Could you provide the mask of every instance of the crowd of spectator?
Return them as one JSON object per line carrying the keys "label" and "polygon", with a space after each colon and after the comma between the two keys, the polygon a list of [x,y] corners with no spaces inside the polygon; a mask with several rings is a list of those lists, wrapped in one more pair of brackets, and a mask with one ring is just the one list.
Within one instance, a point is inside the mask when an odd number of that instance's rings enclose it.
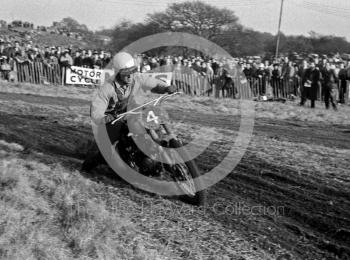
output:
{"label": "crowd of spectator", "polygon": [[2,78],[8,79],[9,72],[13,70],[15,62],[21,64],[35,62],[41,62],[49,66],[58,65],[62,67],[77,66],[95,69],[102,69],[111,61],[111,53],[103,50],[79,49],[74,49],[70,46],[66,47],[62,46],[42,46],[36,45],[31,41],[21,41],[11,38],[5,38],[0,38],[0,62]]}
{"label": "crowd of spectator", "polygon": [[[236,91],[232,78],[238,77],[238,73],[244,74],[255,95],[268,95],[268,88],[273,89],[272,95],[276,95],[281,87],[288,94],[302,97],[301,104],[303,105],[306,99],[311,99],[311,107],[314,107],[316,96],[315,98],[316,85],[323,90],[321,94],[325,97],[327,109],[333,99],[343,102],[346,89],[346,80],[350,80],[350,62],[342,60],[338,57],[328,57],[324,55],[320,57],[316,55],[304,59],[294,60],[284,57],[273,63],[269,60],[242,58],[218,59],[192,55],[186,56],[171,55],[165,56],[153,56],[139,55],[137,58],[140,72],[144,73],[149,71],[170,72],[179,70],[188,73],[193,73],[207,77],[211,83],[214,78],[221,78],[221,87],[226,90],[227,95],[234,97]],[[75,66],[96,69],[103,69],[109,64],[112,56],[111,52],[102,50],[80,49],[74,49],[70,46],[66,47],[58,46],[41,46],[35,45],[30,41],[25,42],[7,38],[0,38],[0,60],[2,77],[8,79],[8,72],[13,70],[14,62],[21,63],[40,62],[50,65],[58,65],[62,67]],[[337,90],[340,95],[336,98],[327,90],[329,85],[332,90]]]}
{"label": "crowd of spectator", "polygon": [[300,95],[301,99],[300,105],[304,105],[308,98],[311,102],[311,107],[314,108],[317,97],[318,91],[321,90],[321,95],[328,110],[330,102],[335,110],[337,101],[344,104],[347,91],[347,80],[350,80],[350,63],[349,61],[331,57],[315,55],[307,59],[303,59],[297,62],[289,60],[288,57],[282,58],[280,62],[269,65],[269,60],[259,64],[254,63],[242,63],[244,73],[248,79],[258,78],[262,93],[266,93],[266,86],[271,85],[274,92],[282,85],[285,91],[290,92],[287,94]]}
{"label": "crowd of spectator", "polygon": [[176,71],[177,68],[182,69],[187,67],[191,68],[191,72],[212,78],[223,78],[222,88],[227,90],[228,95],[233,95],[236,91],[233,82],[230,78],[239,76],[237,73],[243,73],[255,95],[265,96],[268,95],[268,88],[272,89],[271,95],[278,96],[278,91],[283,91],[285,95],[301,96],[301,105],[304,105],[306,99],[311,99],[311,107],[315,107],[315,103],[319,89],[325,102],[326,108],[329,108],[330,102],[336,109],[336,101],[344,103],[347,86],[347,80],[350,80],[350,62],[336,57],[312,55],[306,58],[292,61],[287,57],[280,58],[278,62],[273,63],[269,60],[263,60],[259,59],[253,60],[243,58],[221,59],[206,59],[194,56],[188,57],[177,56],[155,57],[144,57],[139,71],[144,72],[157,70],[157,66],[162,71]]}

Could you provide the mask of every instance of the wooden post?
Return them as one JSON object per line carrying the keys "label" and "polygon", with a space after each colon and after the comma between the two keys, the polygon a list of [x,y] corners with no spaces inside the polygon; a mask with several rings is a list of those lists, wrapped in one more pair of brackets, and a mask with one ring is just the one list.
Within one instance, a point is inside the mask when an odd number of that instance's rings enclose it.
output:
{"label": "wooden post", "polygon": [[21,74],[21,66],[17,61],[16,64],[17,72],[18,82],[22,82],[21,77],[22,77]]}
{"label": "wooden post", "polygon": [[33,67],[33,63],[29,63],[29,71],[30,83],[34,84],[32,83],[34,83],[34,78]]}
{"label": "wooden post", "polygon": [[350,80],[348,80],[346,86],[346,91],[344,95],[344,100],[345,104],[349,104],[350,100],[350,92],[349,94],[350,90]]}
{"label": "wooden post", "polygon": [[52,78],[54,66],[53,64],[51,68],[50,66],[48,69],[48,78],[50,83],[53,84],[54,84],[53,77]]}
{"label": "wooden post", "polygon": [[35,79],[35,84],[40,84],[38,73],[38,62],[35,62],[34,65]]}
{"label": "wooden post", "polygon": [[60,68],[62,77],[61,76],[62,86],[66,85],[65,84],[65,80],[66,68],[64,67],[62,67]]}
{"label": "wooden post", "polygon": [[39,70],[40,80],[40,84],[44,84],[44,78],[43,67],[43,63],[40,63],[39,66]]}
{"label": "wooden post", "polygon": [[192,73],[190,76],[191,87],[192,86],[193,95],[194,95],[198,94],[196,92],[196,85],[194,80],[194,76]]}

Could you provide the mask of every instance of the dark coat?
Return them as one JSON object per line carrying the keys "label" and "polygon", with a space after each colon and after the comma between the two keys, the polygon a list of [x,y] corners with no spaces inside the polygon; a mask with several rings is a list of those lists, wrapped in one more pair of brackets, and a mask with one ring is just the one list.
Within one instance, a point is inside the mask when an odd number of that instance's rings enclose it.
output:
{"label": "dark coat", "polygon": [[93,68],[94,62],[92,57],[84,57],[82,61],[82,65],[87,68]]}
{"label": "dark coat", "polygon": [[334,70],[333,69],[329,70],[326,70],[326,68],[323,72],[323,76],[324,88],[329,89],[335,89],[337,88],[338,78]]}
{"label": "dark coat", "polygon": [[254,75],[254,73],[253,68],[245,68],[243,71],[243,72],[245,75],[247,79],[251,79]]}
{"label": "dark coat", "polygon": [[100,69],[104,68],[103,67],[103,60],[99,59],[95,60],[94,61],[94,67]]}
{"label": "dark coat", "polygon": [[316,100],[318,91],[320,89],[322,77],[320,70],[316,68],[315,69],[309,68],[308,68],[305,73],[305,77],[306,81],[310,81],[311,83],[311,87],[307,88],[308,87],[303,88],[308,91],[307,98],[308,98],[312,100]]}
{"label": "dark coat", "polygon": [[280,79],[281,73],[282,72],[278,69],[273,69],[271,73],[271,80],[275,81]]}
{"label": "dark coat", "polygon": [[347,73],[346,69],[342,69],[339,71],[338,78],[339,76],[340,85],[342,89],[346,89],[346,80],[348,79],[347,77]]}
{"label": "dark coat", "polygon": [[78,56],[80,57],[76,57],[74,60],[74,64],[73,62],[74,66],[82,67],[81,66],[83,65],[83,61],[82,57]]}

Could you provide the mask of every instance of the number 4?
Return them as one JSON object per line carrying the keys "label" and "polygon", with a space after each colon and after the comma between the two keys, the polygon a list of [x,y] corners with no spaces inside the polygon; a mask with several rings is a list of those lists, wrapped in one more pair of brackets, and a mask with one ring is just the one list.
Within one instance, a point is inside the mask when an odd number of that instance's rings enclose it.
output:
{"label": "number 4", "polygon": [[155,115],[153,111],[149,111],[148,115],[146,121],[147,119],[147,123],[152,122],[150,121],[155,121],[156,124],[158,124],[158,118],[160,117],[156,116]]}

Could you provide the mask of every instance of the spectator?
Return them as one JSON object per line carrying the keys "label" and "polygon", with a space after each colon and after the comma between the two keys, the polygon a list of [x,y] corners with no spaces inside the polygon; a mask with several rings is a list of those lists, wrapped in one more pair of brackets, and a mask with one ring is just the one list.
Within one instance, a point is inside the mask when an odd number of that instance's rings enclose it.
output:
{"label": "spectator", "polygon": [[269,60],[265,60],[264,64],[265,66],[265,71],[266,79],[268,83],[271,81],[272,71],[272,69],[269,63]]}
{"label": "spectator", "polygon": [[213,78],[214,76],[214,72],[211,66],[211,65],[210,61],[207,61],[206,64],[206,70],[205,72],[208,78],[210,84],[211,83],[212,83]]}
{"label": "spectator", "polygon": [[155,58],[151,58],[150,64],[151,70],[155,70],[158,66],[159,68],[159,64]]}
{"label": "spectator", "polygon": [[214,74],[214,75],[218,75],[219,64],[218,64],[217,60],[214,59],[212,63],[212,67]]}
{"label": "spectator", "polygon": [[190,65],[188,59],[184,59],[183,62],[183,66],[186,67],[190,67]]}
{"label": "spectator", "polygon": [[31,62],[35,62],[36,60],[36,59],[35,55],[34,50],[29,50],[28,53],[27,58],[28,56],[28,61]]}
{"label": "spectator", "polygon": [[151,65],[150,67],[149,63],[147,59],[144,59],[141,66],[141,72],[144,73],[145,73],[151,70]]}
{"label": "spectator", "polygon": [[110,63],[111,59],[111,54],[110,52],[106,52],[104,53],[103,54],[104,58],[103,59],[104,63],[104,67],[105,67]]}
{"label": "spectator", "polygon": [[329,109],[329,103],[331,103],[335,111],[336,109],[337,111],[336,101],[337,103],[337,94],[338,86],[337,88],[338,79],[336,75],[335,71],[331,66],[329,62],[326,62],[324,70],[323,78],[324,86],[323,84],[324,89],[323,90],[325,101],[326,110],[327,109]]}
{"label": "spectator", "polygon": [[327,56],[325,55],[324,54],[321,63],[320,61],[319,67],[321,70],[324,69],[326,69],[326,65],[328,61],[327,60]]}
{"label": "spectator", "polygon": [[14,52],[21,52],[22,48],[21,49],[19,41],[15,41]]}
{"label": "spectator", "polygon": [[199,60],[196,60],[194,66],[193,64],[192,69],[198,73],[199,74],[202,72],[201,63]]}
{"label": "spectator", "polygon": [[259,66],[259,68],[256,72],[255,78],[256,77],[258,79],[259,87],[258,93],[255,94],[260,95],[265,95],[266,91],[266,79],[267,77],[264,64],[262,62]]}
{"label": "spectator", "polygon": [[96,69],[102,69],[103,65],[103,63],[102,58],[101,60],[97,51],[94,51],[93,54],[93,68]]}
{"label": "spectator", "polygon": [[346,68],[347,74],[347,79],[350,80],[350,60],[349,60]]}
{"label": "spectator", "polygon": [[317,98],[317,92],[321,85],[321,82],[320,82],[322,78],[321,73],[317,67],[316,69],[316,65],[314,61],[310,62],[310,67],[306,70],[305,75],[304,94],[301,99],[300,105],[303,106],[305,103],[307,98],[311,100],[311,108],[315,108],[315,101]]}
{"label": "spectator", "polygon": [[54,65],[58,64],[58,56],[57,51],[53,51],[50,56],[50,60],[48,62],[49,65]]}
{"label": "spectator", "polygon": [[35,62],[43,62],[43,58],[44,59],[42,55],[39,50],[38,46],[33,49],[35,57]]}
{"label": "spectator", "polygon": [[86,55],[84,57],[82,62],[82,66],[86,68],[90,68],[92,69],[94,65],[94,62],[92,56],[92,51],[90,50],[88,50]]}
{"label": "spectator", "polygon": [[6,80],[9,80],[9,74],[12,69],[10,64],[9,62],[10,58],[5,56],[1,56],[0,59],[0,67],[1,77]]}
{"label": "spectator", "polygon": [[319,59],[317,54],[314,59],[315,64],[316,68],[318,68],[321,72],[322,66],[322,64],[321,64]]}
{"label": "spectator", "polygon": [[289,59],[290,58],[286,57],[283,60],[282,58],[283,62],[281,66],[281,79],[283,79],[288,73],[288,65]]}
{"label": "spectator", "polygon": [[83,61],[86,56],[86,51],[84,48],[81,53],[81,57]]}
{"label": "spectator", "polygon": [[246,66],[246,67],[243,71],[243,72],[245,75],[247,79],[248,80],[250,81],[254,74],[253,70],[250,63],[249,62]]}
{"label": "spectator", "polygon": [[73,65],[73,60],[71,56],[69,54],[68,48],[67,50],[66,48],[63,52],[62,56],[61,56],[59,61],[61,66],[64,67],[69,67]]}
{"label": "spectator", "polygon": [[75,52],[75,56],[73,64],[75,66],[82,67],[83,65],[83,60],[81,56],[81,52],[82,51],[78,50]]}
{"label": "spectator", "polygon": [[295,62],[293,65],[294,69],[294,74],[293,81],[292,85],[293,84],[292,90],[293,88],[293,94],[296,96],[298,94],[299,90],[300,79],[299,74],[299,67]]}
{"label": "spectator", "polygon": [[228,97],[235,98],[237,93],[235,89],[234,83],[232,78],[227,68],[224,68],[223,70],[223,74],[221,75],[222,89],[222,97]]}
{"label": "spectator", "polygon": [[202,76],[206,76],[207,66],[208,65],[204,62],[202,62],[201,65],[201,74]]}
{"label": "spectator", "polygon": [[308,68],[308,64],[306,60],[303,60],[301,65],[298,69],[297,73],[298,77],[298,84],[300,88],[299,90],[301,97],[305,96],[304,90],[305,78],[306,80],[305,75],[306,71]]}
{"label": "spectator", "polygon": [[254,93],[253,89],[254,85],[253,78],[255,73],[254,72],[253,68],[251,67],[251,63],[247,63],[246,68],[244,68],[243,72],[248,82],[250,88],[253,93]]}
{"label": "spectator", "polygon": [[345,68],[345,64],[343,63],[340,64],[340,69],[338,74],[339,82],[340,80],[339,93],[339,100],[341,104],[344,104],[345,102],[345,96],[346,92],[347,84],[346,80],[348,79],[347,72]]}
{"label": "spectator", "polygon": [[285,62],[282,68],[281,79],[285,82],[283,82],[287,89],[287,94],[291,94],[296,92],[295,91],[293,88],[294,82],[294,78],[295,72],[292,61],[289,61],[288,58],[285,58]]}
{"label": "spectator", "polygon": [[170,57],[166,57],[168,58],[165,58],[165,63],[161,69],[162,72],[172,72],[173,70],[173,66],[172,59]]}
{"label": "spectator", "polygon": [[102,68],[104,68],[108,65],[109,61],[107,62],[106,63],[106,59],[107,55],[106,54],[102,49],[99,54],[99,57],[102,62]]}
{"label": "spectator", "polygon": [[55,56],[57,59],[58,57],[57,51],[55,47],[51,47],[51,52],[50,56]]}
{"label": "spectator", "polygon": [[50,50],[48,46],[45,46],[44,55],[44,59],[47,59],[45,60],[49,59],[50,55]]}
{"label": "spectator", "polygon": [[271,85],[273,89],[273,93],[274,97],[277,97],[280,92],[281,85],[280,82],[281,71],[280,67],[278,63],[276,63],[273,65],[273,69],[271,73]]}

